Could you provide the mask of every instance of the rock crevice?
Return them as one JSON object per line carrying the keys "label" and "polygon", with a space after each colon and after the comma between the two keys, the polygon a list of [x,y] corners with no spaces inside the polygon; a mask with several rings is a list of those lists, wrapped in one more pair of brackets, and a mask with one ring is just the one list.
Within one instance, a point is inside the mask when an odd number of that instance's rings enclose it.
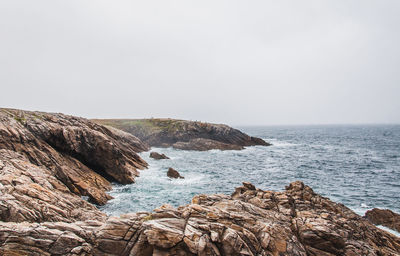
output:
{"label": "rock crevice", "polygon": [[[45,222],[40,224],[14,223],[0,222],[0,253],[7,255],[17,254],[44,255],[135,255],[143,256],[152,255],[314,255],[400,255],[400,238],[376,227],[367,220],[359,216],[343,205],[335,203],[313,192],[311,188],[300,182],[294,182],[283,192],[266,191],[254,188],[250,183],[246,183],[241,187],[236,189],[232,196],[220,195],[196,195],[190,204],[176,208],[166,204],[152,211],[128,214],[118,217],[110,217],[103,222],[95,221],[77,221],[72,223],[56,222]],[[270,206],[275,203],[278,207]]]}
{"label": "rock crevice", "polygon": [[[135,153],[148,149],[147,145],[131,135],[121,131],[95,124],[85,119],[58,114],[0,109],[0,255],[131,255],[142,256],[155,255],[321,255],[325,256],[338,255],[400,255],[400,238],[376,227],[366,218],[361,217],[343,205],[335,203],[317,194],[309,187],[299,181],[289,184],[283,192],[277,192],[259,189],[246,181],[230,195],[196,195],[189,204],[175,208],[165,204],[151,212],[142,212],[127,214],[117,217],[109,217],[81,197],[88,197],[91,202],[104,205],[110,197],[106,193],[111,187],[110,180],[126,183],[133,182],[140,169],[146,168],[147,164]],[[392,222],[397,222],[397,216],[387,212],[367,215],[372,222],[385,222],[382,216],[393,216]]]}
{"label": "rock crevice", "polygon": [[106,192],[111,189],[110,181],[114,181],[124,184],[134,182],[135,177],[139,175],[139,170],[147,167],[147,163],[135,153],[148,150],[148,146],[132,135],[112,128],[107,128],[82,118],[53,113],[34,112],[9,109],[0,109],[0,158],[2,167],[0,173],[0,211],[1,221],[30,221],[34,222],[53,221],[62,221],[71,222],[75,220],[84,220],[88,218],[99,219],[104,219],[105,215],[80,197],[87,196],[90,202],[101,205],[111,198]]}

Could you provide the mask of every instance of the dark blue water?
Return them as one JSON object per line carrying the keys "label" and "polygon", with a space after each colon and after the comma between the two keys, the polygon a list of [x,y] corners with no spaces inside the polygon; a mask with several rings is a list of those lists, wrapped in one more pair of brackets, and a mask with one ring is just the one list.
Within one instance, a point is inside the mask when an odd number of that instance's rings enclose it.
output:
{"label": "dark blue water", "polygon": [[[170,148],[164,149],[156,148],[152,150],[168,155],[172,160],[155,160],[148,158],[148,151],[141,154],[150,165],[149,169],[143,171],[135,184],[127,185],[116,185],[111,193],[115,198],[101,209],[112,215],[138,211],[150,211],[167,202],[175,206],[187,204],[194,195],[202,193],[210,194],[215,193],[229,194],[244,181],[249,181],[262,189],[281,190],[292,181],[301,180],[317,192],[351,208],[360,214],[371,208],[378,207],[400,212],[400,125],[370,126],[307,126],[267,127],[237,127],[250,135],[260,137],[274,144],[269,147],[256,146],[240,151],[224,151],[214,150],[206,152],[183,151]],[[173,167],[185,176],[185,180],[172,180],[166,177],[167,167]]]}

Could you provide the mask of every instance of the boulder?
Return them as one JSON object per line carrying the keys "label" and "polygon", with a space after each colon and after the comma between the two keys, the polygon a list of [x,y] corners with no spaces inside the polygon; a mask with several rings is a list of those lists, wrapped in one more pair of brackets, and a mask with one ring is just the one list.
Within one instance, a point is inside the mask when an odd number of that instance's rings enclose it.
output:
{"label": "boulder", "polygon": [[157,152],[151,152],[150,155],[151,158],[159,160],[164,159],[171,159],[164,154],[161,154]]}
{"label": "boulder", "polygon": [[376,225],[381,225],[396,231],[400,233],[400,214],[394,212],[388,209],[381,209],[375,208],[371,210],[369,210],[365,213],[365,217],[369,220]]}
{"label": "boulder", "polygon": [[178,178],[184,179],[184,177],[180,175],[180,173],[174,169],[173,168],[169,168],[167,172],[167,176],[171,178],[177,179]]}

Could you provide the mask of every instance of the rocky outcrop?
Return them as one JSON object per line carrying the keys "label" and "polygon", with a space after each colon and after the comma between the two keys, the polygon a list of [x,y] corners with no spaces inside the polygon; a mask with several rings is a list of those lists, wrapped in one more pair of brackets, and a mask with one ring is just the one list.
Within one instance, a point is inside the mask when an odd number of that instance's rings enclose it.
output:
{"label": "rocky outcrop", "polygon": [[72,223],[54,222],[47,222],[39,224],[15,223],[0,223],[0,255],[134,255],[138,256],[159,255],[313,255],[336,255],[400,255],[400,238],[378,228],[343,205],[335,203],[313,192],[311,188],[300,182],[293,182],[283,192],[263,191],[248,183],[236,189],[232,196],[222,195],[198,195],[193,198],[191,204],[175,208],[165,204],[151,213],[143,212],[108,218],[105,222],[93,221],[80,221]]}
{"label": "rocky outcrop", "polygon": [[171,159],[164,154],[162,154],[155,152],[151,152],[150,154],[150,158],[157,159],[155,160],[167,159]]}
{"label": "rocky outcrop", "polygon": [[65,115],[7,109],[0,109],[0,221],[30,221],[34,222],[53,221],[60,221],[69,222],[77,220],[94,219],[104,219],[105,215],[80,197],[87,197],[90,202],[101,205],[111,198],[106,192],[111,189],[111,181],[124,184],[133,182],[139,170],[147,167],[147,163],[135,153],[149,148],[133,135],[111,128],[107,128],[82,118]]}
{"label": "rocky outcrop", "polygon": [[180,173],[174,169],[173,168],[169,168],[167,172],[167,176],[171,178],[178,179],[176,178],[184,179],[184,177],[180,175]]}
{"label": "rocky outcrop", "polygon": [[205,151],[214,149],[225,150],[240,150],[244,148],[243,146],[231,144],[223,143],[218,141],[207,139],[199,138],[197,139],[193,139],[187,142],[178,142],[173,144],[172,147],[178,149],[184,150],[188,150]]}
{"label": "rocky outcrop", "polygon": [[359,216],[343,205],[335,203],[317,194],[309,187],[300,182],[293,182],[282,192],[258,190],[252,183],[244,183],[231,195],[196,195],[190,204],[176,208],[165,204],[152,212],[140,212],[114,217],[107,216],[90,203],[104,204],[110,197],[106,193],[111,187],[110,182],[132,183],[140,170],[148,165],[135,153],[149,149],[139,139],[125,132],[95,124],[85,119],[59,114],[0,109],[0,255],[208,255],[400,255],[400,238],[376,227],[367,219]]}
{"label": "rocky outcrop", "polygon": [[388,209],[381,209],[375,208],[371,210],[369,210],[365,213],[365,217],[373,223],[377,225],[381,225],[396,231],[400,233],[400,214],[398,214]]}
{"label": "rocky outcrop", "polygon": [[262,145],[267,146],[270,144],[259,138],[249,136],[238,130],[222,124],[217,124],[171,119],[97,119],[93,121],[103,125],[112,126],[130,133],[137,137],[151,146],[158,147],[172,147],[188,150],[208,150],[213,149],[232,150],[239,150],[246,146]]}
{"label": "rocky outcrop", "polygon": [[[97,208],[83,199],[79,196],[71,192],[67,185],[58,179],[53,172],[44,166],[38,166],[32,163],[23,155],[10,150],[0,149],[0,221],[4,221],[21,222],[25,221],[32,222],[55,221],[72,222],[78,220],[92,219],[103,220],[106,218],[105,214],[99,212]],[[100,200],[111,198],[99,187],[102,185],[104,190],[111,188],[109,183],[100,176],[92,174],[99,183],[97,187],[89,188],[86,195],[92,194],[93,197]],[[82,187],[87,186],[84,179],[80,184],[76,184]]]}

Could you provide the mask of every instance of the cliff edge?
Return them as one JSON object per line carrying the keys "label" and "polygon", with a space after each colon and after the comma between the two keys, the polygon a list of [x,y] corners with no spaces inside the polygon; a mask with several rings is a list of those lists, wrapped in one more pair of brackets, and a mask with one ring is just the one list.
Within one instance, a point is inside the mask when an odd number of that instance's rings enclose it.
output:
{"label": "cliff edge", "polygon": [[91,204],[80,198],[83,196],[88,198],[90,202],[100,205],[104,204],[111,198],[106,192],[111,189],[111,182],[125,184],[134,182],[135,177],[139,175],[138,170],[147,168],[147,163],[135,153],[149,149],[138,139],[130,134],[114,129],[101,126],[86,119],[54,113],[34,112],[11,109],[0,109],[0,221],[28,221],[32,222],[55,221],[68,221],[104,218],[104,214],[100,212]]}
{"label": "cliff edge", "polygon": [[[82,255],[134,255],[138,256],[177,255],[320,255],[328,256],[337,255],[400,255],[400,238],[376,227],[367,219],[356,214],[348,208],[319,195],[300,181],[294,182],[287,186],[285,191],[279,192],[257,189],[254,185],[245,182],[230,195],[196,195],[189,204],[175,208],[166,204],[150,212],[131,213],[118,217],[109,217],[89,202],[104,204],[110,198],[106,192],[111,186],[110,182],[132,183],[140,170],[148,165],[136,153],[149,148],[132,134],[99,125],[85,119],[66,115],[5,109],[0,109],[0,255]],[[81,198],[86,196],[90,202]]]}
{"label": "cliff edge", "polygon": [[252,137],[238,130],[223,124],[214,124],[195,121],[191,121],[171,119],[94,119],[93,121],[100,124],[114,127],[132,134],[151,146],[158,147],[172,147],[185,150],[196,150],[203,151],[212,149],[229,150],[238,150],[242,149],[246,146],[250,146],[261,145],[265,146],[272,145],[259,138]]}

